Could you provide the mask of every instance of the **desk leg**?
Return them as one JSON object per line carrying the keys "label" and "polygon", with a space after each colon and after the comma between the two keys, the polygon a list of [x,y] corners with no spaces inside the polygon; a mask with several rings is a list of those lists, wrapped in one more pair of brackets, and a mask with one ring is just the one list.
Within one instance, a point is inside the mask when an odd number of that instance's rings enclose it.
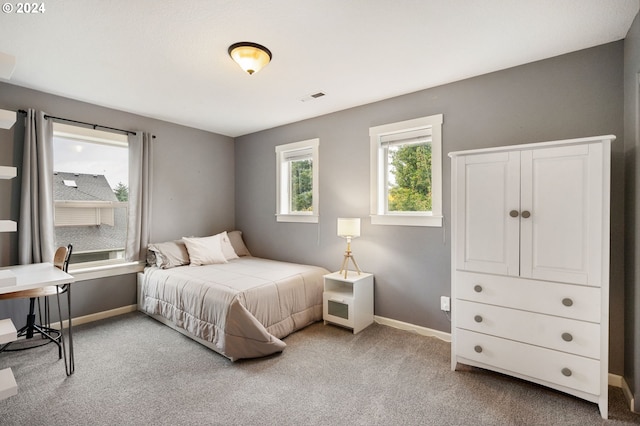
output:
{"label": "desk leg", "polygon": [[70,292],[71,286],[67,284],[66,294],[67,292],[68,322],[69,352],[69,356],[67,357],[66,345],[64,335],[63,318],[61,314],[60,297],[60,286],[58,286],[57,298],[61,335],[61,339],[66,375],[69,376],[73,374],[75,370],[74,355],[72,332],[71,301]]}
{"label": "desk leg", "polygon": [[[71,298],[70,291],[72,286],[68,284],[67,295],[68,310],[69,342],[69,367],[67,371],[67,375],[72,375],[75,371],[75,366],[74,349],[72,333],[72,326],[71,303]],[[66,362],[65,365],[66,368]]]}

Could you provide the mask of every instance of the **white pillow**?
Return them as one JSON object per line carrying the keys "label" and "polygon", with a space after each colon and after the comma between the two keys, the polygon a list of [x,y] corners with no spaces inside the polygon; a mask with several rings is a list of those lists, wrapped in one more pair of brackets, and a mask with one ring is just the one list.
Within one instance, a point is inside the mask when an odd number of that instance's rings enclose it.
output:
{"label": "white pillow", "polygon": [[222,250],[221,235],[219,234],[210,237],[194,238],[183,237],[182,239],[185,243],[189,256],[191,265],[194,266],[227,263],[226,258]]}
{"label": "white pillow", "polygon": [[222,251],[226,259],[226,260],[230,260],[239,258],[236,252],[226,231],[219,234],[221,241],[221,245]]}

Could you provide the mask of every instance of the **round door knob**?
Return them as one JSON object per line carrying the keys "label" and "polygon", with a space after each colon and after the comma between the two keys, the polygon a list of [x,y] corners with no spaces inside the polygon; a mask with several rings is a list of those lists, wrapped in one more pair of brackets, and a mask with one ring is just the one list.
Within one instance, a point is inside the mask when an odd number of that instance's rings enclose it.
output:
{"label": "round door knob", "polygon": [[483,319],[482,316],[478,315],[477,314],[474,318],[475,322],[480,323],[484,320]]}
{"label": "round door knob", "polygon": [[569,377],[572,375],[572,371],[568,368],[564,367],[561,371],[564,376]]}
{"label": "round door knob", "polygon": [[513,218],[515,218],[519,216],[519,212],[516,210],[511,210],[509,213],[509,215]]}
{"label": "round door knob", "polygon": [[474,287],[474,291],[478,293],[482,292],[483,289],[481,285],[475,285]]}
{"label": "round door knob", "polygon": [[562,299],[562,304],[567,307],[571,307],[573,304],[573,302],[571,298],[566,298]]}
{"label": "round door knob", "polygon": [[483,350],[481,346],[480,345],[476,345],[474,348],[474,351],[477,353],[481,353]]}
{"label": "round door knob", "polygon": [[523,211],[522,213],[522,217],[525,218],[525,219],[530,217],[531,215],[532,214],[528,211]]}

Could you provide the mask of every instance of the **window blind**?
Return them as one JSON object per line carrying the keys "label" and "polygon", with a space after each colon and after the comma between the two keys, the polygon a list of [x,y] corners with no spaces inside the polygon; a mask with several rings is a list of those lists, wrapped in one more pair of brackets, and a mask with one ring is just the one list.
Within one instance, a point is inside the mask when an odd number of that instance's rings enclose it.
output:
{"label": "window blind", "polygon": [[299,161],[308,160],[312,160],[313,154],[313,148],[307,148],[303,149],[296,150],[286,151],[282,153],[282,160],[286,162]]}
{"label": "window blind", "polygon": [[380,146],[383,148],[394,146],[406,146],[423,144],[432,142],[432,129],[430,127],[420,129],[383,135],[380,136]]}

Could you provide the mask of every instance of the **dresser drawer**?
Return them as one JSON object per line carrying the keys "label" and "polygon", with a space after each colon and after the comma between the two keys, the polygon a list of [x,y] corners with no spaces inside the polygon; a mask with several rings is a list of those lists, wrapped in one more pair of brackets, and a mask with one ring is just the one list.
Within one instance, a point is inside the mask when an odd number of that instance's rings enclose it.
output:
{"label": "dresser drawer", "polygon": [[521,278],[456,271],[455,276],[455,298],[460,299],[507,307],[597,323],[601,322],[601,288],[525,279]]}
{"label": "dresser drawer", "polygon": [[516,373],[594,395],[598,395],[600,391],[600,362],[595,360],[496,337],[461,329],[456,329],[456,355],[473,361]]}
{"label": "dresser drawer", "polygon": [[456,309],[456,327],[543,347],[544,347],[600,360],[600,326],[593,323],[506,308],[461,300],[457,300],[454,309]]}

